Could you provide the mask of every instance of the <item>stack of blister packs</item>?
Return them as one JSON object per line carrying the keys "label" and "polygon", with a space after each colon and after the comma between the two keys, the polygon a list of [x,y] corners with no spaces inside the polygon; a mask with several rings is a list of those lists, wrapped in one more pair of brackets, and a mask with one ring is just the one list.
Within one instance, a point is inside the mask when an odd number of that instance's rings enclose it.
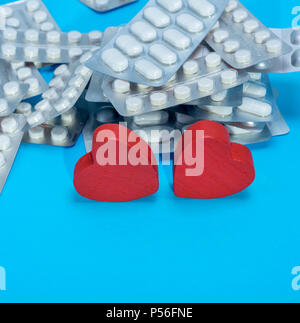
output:
{"label": "stack of blister packs", "polygon": [[[251,144],[268,140],[273,136],[286,134],[290,131],[277,106],[277,91],[272,88],[267,72],[299,72],[300,62],[300,30],[271,30],[266,27],[237,0],[150,0],[141,12],[126,25],[83,34],[77,31],[62,32],[41,0],[21,0],[0,7],[0,68],[1,72],[0,103],[0,193],[4,185],[21,142],[69,147],[75,144],[80,134],[83,133],[87,151],[91,150],[93,132],[98,126],[108,123],[123,123],[143,137],[156,153],[161,153],[162,144],[172,152],[175,144],[171,133],[182,132],[192,124],[200,120],[213,120],[226,125],[234,143]],[[133,0],[79,0],[84,4],[101,13],[137,1]],[[53,69],[55,75],[48,85],[42,77],[40,69],[46,66]]]}

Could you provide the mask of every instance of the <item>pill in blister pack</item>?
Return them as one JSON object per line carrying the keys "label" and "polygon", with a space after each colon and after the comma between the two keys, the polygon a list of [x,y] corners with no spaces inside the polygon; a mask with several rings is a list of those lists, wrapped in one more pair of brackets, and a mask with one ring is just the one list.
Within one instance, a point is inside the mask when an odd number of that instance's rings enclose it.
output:
{"label": "pill in blister pack", "polygon": [[210,32],[206,39],[207,43],[230,65],[239,69],[247,68],[276,57],[279,57],[288,53],[291,51],[291,47],[278,37],[270,30],[266,27],[237,0],[230,0],[225,12],[219,21],[219,27],[216,29]]}
{"label": "pill in blister pack", "polygon": [[105,103],[109,102],[108,98],[105,95],[102,88],[103,83],[104,79],[105,76],[102,74],[94,72],[93,74],[85,97],[86,101],[90,102],[99,103]]}
{"label": "pill in blister pack", "polygon": [[17,106],[24,98],[29,88],[29,85],[22,82],[18,81],[16,75],[12,69],[10,64],[0,59],[0,117],[7,116],[11,114],[17,107]]}
{"label": "pill in blister pack", "polygon": [[94,10],[100,12],[104,12],[118,8],[125,5],[130,4],[137,1],[138,0],[80,0],[81,2],[89,7]]}
{"label": "pill in blister pack", "polygon": [[216,94],[228,89],[240,85],[248,80],[248,74],[242,71],[237,71],[230,68],[222,62],[220,56],[214,53],[211,53],[197,60],[191,60],[187,61],[170,82],[159,88],[148,87],[143,85],[106,77],[103,83],[103,91],[110,101],[122,116],[133,116],[148,113],[156,110],[160,110]]}
{"label": "pill in blister pack", "polygon": [[4,17],[5,21],[4,28],[11,28],[23,30],[30,29],[36,29],[44,32],[48,32],[54,30],[60,30],[60,29],[46,7],[41,0],[22,0],[0,6],[0,16]]}
{"label": "pill in blister pack", "polygon": [[92,75],[92,71],[84,65],[87,59],[88,59],[92,56],[92,52],[87,52],[77,61],[70,65],[62,65],[57,68],[54,73],[55,75],[49,84],[49,88],[42,96],[43,100],[36,104],[34,108],[35,111],[26,119],[30,127],[36,127],[66,112],[74,107],[79,98],[82,94]]}
{"label": "pill in blister pack", "polygon": [[11,63],[12,69],[14,70],[19,81],[29,86],[27,93],[24,98],[25,99],[31,98],[41,94],[42,93],[48,89],[48,85],[38,70],[33,64],[29,63],[26,64],[22,62],[18,62],[20,63]]}
{"label": "pill in blister pack", "polygon": [[56,30],[48,32],[41,32],[31,29],[24,31],[15,30],[11,28],[8,28],[3,31],[0,31],[0,42],[1,46],[0,53],[0,57],[10,61],[38,62],[39,63],[66,63],[71,62],[79,58],[86,51],[100,47],[102,39],[102,33],[98,31],[93,31],[87,34],[83,34],[77,31],[72,31],[68,33],[62,33]]}
{"label": "pill in blister pack", "polygon": [[0,118],[0,194],[2,191],[4,186],[13,164],[21,142],[24,133],[23,129],[26,123],[26,119],[20,115],[16,115],[12,114],[11,116],[4,118]]}
{"label": "pill in blister pack", "polygon": [[24,135],[23,142],[35,144],[49,145],[56,146],[69,147],[74,146],[76,142],[84,127],[88,118],[88,112],[81,109],[76,109],[74,108],[56,118],[48,122],[34,128],[29,129]]}
{"label": "pill in blister pack", "polygon": [[173,76],[199,45],[217,21],[223,12],[229,0],[150,0],[142,11],[127,25],[116,34],[113,39],[94,55],[92,59],[88,61],[87,66],[96,71],[110,76],[116,78],[136,83],[157,87],[161,86],[171,79]]}

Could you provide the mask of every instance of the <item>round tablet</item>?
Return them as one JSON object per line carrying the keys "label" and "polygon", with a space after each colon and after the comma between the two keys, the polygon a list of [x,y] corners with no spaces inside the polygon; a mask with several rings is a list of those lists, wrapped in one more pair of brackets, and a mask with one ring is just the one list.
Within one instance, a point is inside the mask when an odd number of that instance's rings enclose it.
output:
{"label": "round tablet", "polygon": [[238,1],[234,0],[230,0],[225,10],[228,14],[229,13],[236,9],[238,6]]}
{"label": "round tablet", "polygon": [[72,78],[71,78],[68,84],[69,86],[77,88],[80,88],[84,86],[85,82],[84,78],[80,75],[76,75]]}
{"label": "round tablet", "polygon": [[82,56],[83,52],[83,50],[81,48],[77,47],[78,48],[73,48],[69,49],[69,53],[68,51],[69,56],[71,59],[78,58],[81,56]]}
{"label": "round tablet", "polygon": [[52,47],[53,48],[48,48],[47,50],[47,54],[48,58],[53,59],[59,59],[61,55],[61,51],[60,48]]}
{"label": "round tablet", "polygon": [[62,142],[66,140],[67,140],[68,136],[68,129],[65,127],[59,126],[55,126],[51,131],[51,137],[53,141],[58,142]]}
{"label": "round tablet", "polygon": [[25,47],[24,51],[26,59],[27,58],[32,59],[37,58],[39,53],[39,49],[37,47],[28,46],[26,47]]}
{"label": "round tablet", "polygon": [[98,31],[92,31],[87,35],[89,36],[89,40],[93,43],[99,43],[101,41],[103,34],[102,36],[102,32]]}
{"label": "round tablet", "polygon": [[199,69],[199,67],[197,61],[193,60],[190,60],[186,62],[183,66],[183,70],[185,75],[193,75],[197,73]]}
{"label": "round tablet", "polygon": [[44,134],[45,130],[43,127],[39,126],[34,128],[29,129],[28,134],[31,139],[36,140],[40,140],[44,138]]}
{"label": "round tablet", "polygon": [[271,36],[271,33],[270,32],[266,30],[261,30],[263,31],[259,31],[255,33],[255,39],[256,43],[261,44],[265,43]]}
{"label": "round tablet", "polygon": [[126,100],[126,108],[129,113],[135,113],[140,112],[143,106],[143,102],[142,99],[135,97],[128,97]]}
{"label": "round tablet", "polygon": [[233,13],[233,21],[237,23],[240,23],[246,20],[248,16],[248,12],[246,10],[242,9],[236,9]]}
{"label": "round tablet", "polygon": [[235,40],[229,40],[224,42],[224,51],[227,53],[233,53],[237,51],[239,49],[240,45],[239,41]]}
{"label": "round tablet", "polygon": [[14,28],[18,28],[20,27],[20,23],[19,19],[13,17],[6,20],[6,26]]}
{"label": "round tablet", "polygon": [[78,65],[77,69],[76,69],[74,74],[76,75],[80,75],[85,78],[88,78],[91,72],[91,70],[87,67],[83,65],[79,66]]}
{"label": "round tablet", "polygon": [[40,10],[36,12],[33,17],[36,23],[39,24],[44,23],[47,19],[47,13],[44,11]]}
{"label": "round tablet", "polygon": [[8,103],[6,99],[1,98],[0,101],[0,114],[3,114],[8,111],[9,108]]}
{"label": "round tablet", "polygon": [[40,124],[44,122],[44,117],[41,111],[36,111],[34,112],[27,117],[27,121],[30,126],[32,127],[37,124]]}
{"label": "round tablet", "polygon": [[174,94],[176,99],[179,100],[184,100],[188,99],[191,95],[191,90],[188,86],[180,85],[181,86],[176,86],[174,90]]}
{"label": "round tablet", "polygon": [[155,107],[159,107],[164,106],[167,104],[167,94],[162,92],[154,92],[156,93],[152,93],[150,96],[151,105]]}
{"label": "round tablet", "polygon": [[53,88],[49,88],[48,90],[43,93],[42,98],[46,100],[58,100],[59,96],[55,89]]}
{"label": "round tablet", "polygon": [[224,100],[226,97],[228,92],[226,90],[224,91],[223,91],[211,96],[211,99],[216,102],[220,102]]}
{"label": "round tablet", "polygon": [[52,23],[50,22],[46,22],[42,24],[40,28],[42,30],[40,31],[47,32],[51,31],[55,29],[55,25]]}
{"label": "round tablet", "polygon": [[12,16],[13,12],[13,9],[11,7],[7,7],[4,6],[0,7],[0,16],[4,18],[8,18]]}
{"label": "round tablet", "polygon": [[61,65],[55,69],[54,74],[54,75],[58,77],[58,76],[61,77],[69,77],[71,75],[68,65],[64,64],[62,65]]}
{"label": "round tablet", "polygon": [[61,115],[61,120],[66,124],[72,124],[74,122],[75,118],[75,111],[76,110],[72,109],[66,112]]}
{"label": "round tablet", "polygon": [[20,68],[17,72],[17,73],[19,80],[23,81],[28,78],[32,76],[32,72],[31,68],[27,67],[22,67],[24,68]]}
{"label": "round tablet", "polygon": [[17,32],[16,30],[11,28],[8,28],[3,31],[3,36],[5,40],[14,41],[17,39]]}
{"label": "round tablet", "polygon": [[24,83],[29,85],[29,88],[28,93],[32,95],[38,93],[40,90],[40,83],[38,79],[34,77],[33,77],[26,79],[24,82]]}
{"label": "round tablet", "polygon": [[39,9],[40,7],[40,2],[36,0],[30,0],[26,2],[26,7],[29,12],[33,12]]}
{"label": "round tablet", "polygon": [[221,58],[220,55],[219,55],[215,53],[211,53],[207,55],[205,59],[207,67],[212,68],[214,68],[220,66],[221,62]]}
{"label": "round tablet", "polygon": [[65,83],[61,77],[55,77],[50,81],[49,86],[57,89],[63,89],[65,87]]}
{"label": "round tablet", "polygon": [[33,29],[30,29],[25,31],[25,37],[26,41],[31,42],[38,42],[39,38],[39,33],[38,31]]}
{"label": "round tablet", "polygon": [[262,74],[260,73],[254,73],[250,72],[248,73],[250,77],[250,79],[257,81],[261,80],[262,76]]}
{"label": "round tablet", "polygon": [[0,151],[5,151],[10,149],[11,147],[12,142],[11,141],[10,137],[6,135],[2,134],[0,134]]}
{"label": "round tablet", "polygon": [[56,111],[60,113],[65,112],[71,108],[72,106],[71,102],[66,98],[63,98],[59,100],[54,107]]}
{"label": "round tablet", "polygon": [[198,88],[200,92],[212,92],[214,89],[214,80],[207,78],[203,78],[198,81]]}
{"label": "round tablet", "polygon": [[282,49],[282,42],[280,40],[276,39],[271,39],[273,40],[269,40],[266,44],[267,51],[272,54],[277,54],[281,53]]}
{"label": "round tablet", "polygon": [[2,131],[5,133],[11,134],[18,130],[18,124],[17,120],[13,117],[8,117],[4,119],[3,119],[1,123]]}
{"label": "round tablet", "polygon": [[68,39],[69,43],[76,43],[80,42],[81,38],[82,38],[82,34],[80,32],[76,31],[72,31],[68,33]]}
{"label": "round tablet", "polygon": [[247,64],[251,62],[251,57],[252,59],[251,52],[248,50],[238,50],[235,54],[235,59],[237,63],[242,64]]}
{"label": "round tablet", "polygon": [[142,91],[150,89],[151,87],[147,85],[141,84],[137,84],[137,88]]}
{"label": "round tablet", "polygon": [[62,97],[65,98],[66,98],[72,101],[73,100],[78,97],[79,93],[77,89],[78,88],[72,87],[67,88],[62,94]]}
{"label": "round tablet", "polygon": [[1,48],[2,52],[5,57],[14,57],[16,54],[16,46],[12,44],[3,44]]}
{"label": "round tablet", "polygon": [[50,100],[45,99],[41,101],[37,104],[36,103],[35,110],[43,112],[46,112],[51,111],[52,107],[49,101]]}
{"label": "round tablet", "polygon": [[259,23],[254,19],[250,19],[244,22],[244,32],[248,33],[252,33],[256,31],[259,27]]}
{"label": "round tablet", "polygon": [[115,80],[113,83],[113,88],[115,92],[122,93],[122,94],[126,93],[130,91],[130,83],[126,81],[120,80]]}
{"label": "round tablet", "polygon": [[10,97],[17,96],[19,95],[20,91],[20,86],[18,82],[12,81],[13,82],[9,82],[4,85],[3,88],[5,95]]}
{"label": "round tablet", "polygon": [[237,81],[238,77],[238,72],[235,70],[229,70],[227,71],[223,71],[221,74],[221,79],[223,84],[226,85],[231,85]]}
{"label": "round tablet", "polygon": [[213,35],[214,39],[214,42],[218,43],[222,43],[229,38],[229,32],[226,30],[219,29],[215,31]]}
{"label": "round tablet", "polygon": [[47,32],[46,39],[47,37],[47,42],[50,43],[59,43],[61,39],[61,33],[55,30]]}
{"label": "round tablet", "polygon": [[4,167],[6,163],[6,160],[4,155],[1,151],[0,154],[0,168]]}
{"label": "round tablet", "polygon": [[32,107],[30,103],[23,102],[19,104],[16,110],[18,112],[16,113],[22,114],[26,116],[30,115],[32,111]]}

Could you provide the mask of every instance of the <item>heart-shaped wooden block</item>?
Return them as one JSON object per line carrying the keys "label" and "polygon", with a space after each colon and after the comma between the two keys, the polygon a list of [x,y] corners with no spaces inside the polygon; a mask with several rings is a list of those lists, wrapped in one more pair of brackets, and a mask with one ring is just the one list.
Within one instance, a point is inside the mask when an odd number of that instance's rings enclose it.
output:
{"label": "heart-shaped wooden block", "polygon": [[134,200],[151,195],[157,192],[159,186],[158,173],[158,167],[155,157],[148,144],[136,134],[122,125],[114,124],[107,124],[96,129],[93,138],[93,147],[92,152],[82,157],[78,162],[75,168],[74,177],[74,184],[75,188],[80,195],[92,200],[110,202],[124,202]]}
{"label": "heart-shaped wooden block", "polygon": [[230,142],[229,134],[226,128],[222,125],[216,122],[208,121],[201,121],[191,126],[183,135],[176,149],[174,161],[174,192],[176,196],[184,198],[207,199],[221,198],[233,195],[245,189],[252,184],[255,178],[255,170],[252,155],[249,149],[245,146]]}

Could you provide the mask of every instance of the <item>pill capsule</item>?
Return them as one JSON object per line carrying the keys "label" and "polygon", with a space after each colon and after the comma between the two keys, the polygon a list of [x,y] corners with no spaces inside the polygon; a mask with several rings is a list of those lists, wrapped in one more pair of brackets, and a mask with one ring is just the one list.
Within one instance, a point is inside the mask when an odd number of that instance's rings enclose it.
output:
{"label": "pill capsule", "polygon": [[149,50],[150,55],[162,64],[167,65],[172,65],[176,63],[177,61],[177,57],[176,53],[175,53],[165,46],[160,44],[156,44],[152,46],[151,46]]}
{"label": "pill capsule", "polygon": [[135,70],[144,77],[149,80],[153,81],[161,79],[163,75],[163,71],[158,67],[148,60],[142,59],[135,63]]}
{"label": "pill capsule", "polygon": [[17,112],[18,113],[23,115],[27,117],[28,116],[32,113],[32,107],[30,103],[23,102],[19,104],[16,110]]}
{"label": "pill capsule", "polygon": [[150,95],[150,101],[152,106],[155,107],[162,107],[166,105],[167,104],[167,100],[168,98],[166,93],[162,92],[155,92]]}
{"label": "pill capsule", "polygon": [[185,13],[180,15],[176,18],[176,21],[177,25],[181,27],[184,30],[190,33],[199,33],[204,30],[204,25],[202,21],[201,21],[189,14]]}
{"label": "pill capsule", "polygon": [[176,86],[174,90],[174,95],[177,100],[184,100],[189,99],[191,95],[191,91],[190,87],[182,85],[178,86]]}
{"label": "pill capsule", "polygon": [[157,32],[156,31],[151,25],[147,23],[142,21],[138,21],[138,22],[133,23],[130,28],[131,32],[138,38],[143,42],[147,43],[155,40],[157,36]]}
{"label": "pill capsule", "polygon": [[54,142],[63,142],[67,140],[68,136],[68,129],[65,127],[59,126],[55,126],[51,131],[51,137]]}
{"label": "pill capsule", "polygon": [[201,107],[201,109],[206,111],[212,113],[225,117],[226,116],[230,116],[233,112],[233,108],[231,107],[222,107],[220,106],[216,107],[212,106],[208,106],[206,107]]}
{"label": "pill capsule", "polygon": [[162,28],[166,27],[170,24],[171,20],[169,16],[166,14],[160,9],[156,7],[147,7],[144,11],[144,18],[150,22],[153,25],[158,28]]}
{"label": "pill capsule", "polygon": [[242,105],[238,107],[238,109],[244,112],[256,115],[262,117],[266,117],[271,115],[272,111],[272,106],[269,104],[265,102],[260,101],[253,98],[245,97],[243,99],[243,103]]}
{"label": "pill capsule", "polygon": [[2,115],[8,112],[9,108],[9,106],[7,100],[3,98],[0,98],[0,114],[2,114]]}
{"label": "pill capsule", "polygon": [[112,49],[105,50],[102,54],[102,59],[105,64],[116,73],[120,73],[124,71],[128,68],[129,64],[128,60],[121,52],[116,49],[112,48]]}
{"label": "pill capsule", "polygon": [[36,140],[40,140],[44,138],[44,134],[45,130],[43,127],[39,126],[34,128],[29,129],[28,134],[31,139]]}
{"label": "pill capsule", "polygon": [[116,46],[124,53],[130,57],[136,57],[138,56],[143,52],[143,48],[141,44],[133,37],[129,35],[120,35],[116,40]]}
{"label": "pill capsule", "polygon": [[126,108],[129,113],[137,113],[141,111],[143,106],[143,100],[137,97],[128,97],[126,100]]}
{"label": "pill capsule", "polygon": [[198,88],[200,92],[207,92],[209,93],[213,91],[214,89],[214,80],[207,78],[201,78],[198,82]]}
{"label": "pill capsule", "polygon": [[182,0],[157,0],[158,4],[169,12],[172,13],[178,12],[183,6]]}
{"label": "pill capsule", "polygon": [[6,151],[10,149],[12,144],[11,138],[7,135],[3,134],[0,134],[0,151]]}
{"label": "pill capsule", "polygon": [[163,35],[165,41],[175,48],[180,50],[184,50],[188,48],[191,44],[191,42],[190,38],[189,38],[179,31],[171,28],[164,32]]}
{"label": "pill capsule", "polygon": [[267,92],[267,90],[265,86],[260,85],[250,82],[246,82],[243,87],[243,91],[244,95],[252,96],[255,97],[259,98],[263,98],[266,96]]}
{"label": "pill capsule", "polygon": [[3,133],[11,134],[15,133],[18,129],[19,125],[17,119],[13,117],[8,117],[4,119],[3,119],[1,123],[1,126]]}
{"label": "pill capsule", "polygon": [[139,126],[145,126],[158,125],[162,125],[168,122],[169,118],[169,113],[166,111],[156,111],[150,113],[134,117],[134,123]]}
{"label": "pill capsule", "polygon": [[115,80],[113,83],[113,90],[118,93],[123,93],[121,94],[128,93],[130,90],[130,83],[126,81],[120,80]]}
{"label": "pill capsule", "polygon": [[216,102],[219,102],[224,101],[227,96],[228,92],[229,91],[225,90],[211,96],[211,99]]}
{"label": "pill capsule", "polygon": [[203,17],[209,17],[214,15],[216,11],[216,7],[209,1],[207,0],[189,0],[188,2],[191,9],[200,16]]}
{"label": "pill capsule", "polygon": [[230,70],[226,71],[223,71],[221,74],[221,80],[224,85],[231,85],[237,82],[238,76],[238,72],[235,70]]}
{"label": "pill capsule", "polygon": [[250,72],[248,73],[249,75],[251,80],[257,81],[261,80],[262,76],[262,74],[260,73],[254,73]]}
{"label": "pill capsule", "polygon": [[190,60],[186,62],[183,66],[183,70],[185,75],[193,75],[197,73],[198,73],[199,69],[199,65],[198,65],[197,61],[193,60]]}
{"label": "pill capsule", "polygon": [[1,151],[0,154],[0,169],[4,167],[6,164],[6,159],[3,153]]}
{"label": "pill capsule", "polygon": [[3,88],[5,96],[10,97],[15,97],[19,95],[20,93],[20,86],[18,82],[12,81],[13,82],[9,82],[4,85]]}
{"label": "pill capsule", "polygon": [[182,113],[175,113],[176,119],[177,122],[184,125],[188,124],[192,124],[192,123],[196,122],[195,118],[186,114]]}

